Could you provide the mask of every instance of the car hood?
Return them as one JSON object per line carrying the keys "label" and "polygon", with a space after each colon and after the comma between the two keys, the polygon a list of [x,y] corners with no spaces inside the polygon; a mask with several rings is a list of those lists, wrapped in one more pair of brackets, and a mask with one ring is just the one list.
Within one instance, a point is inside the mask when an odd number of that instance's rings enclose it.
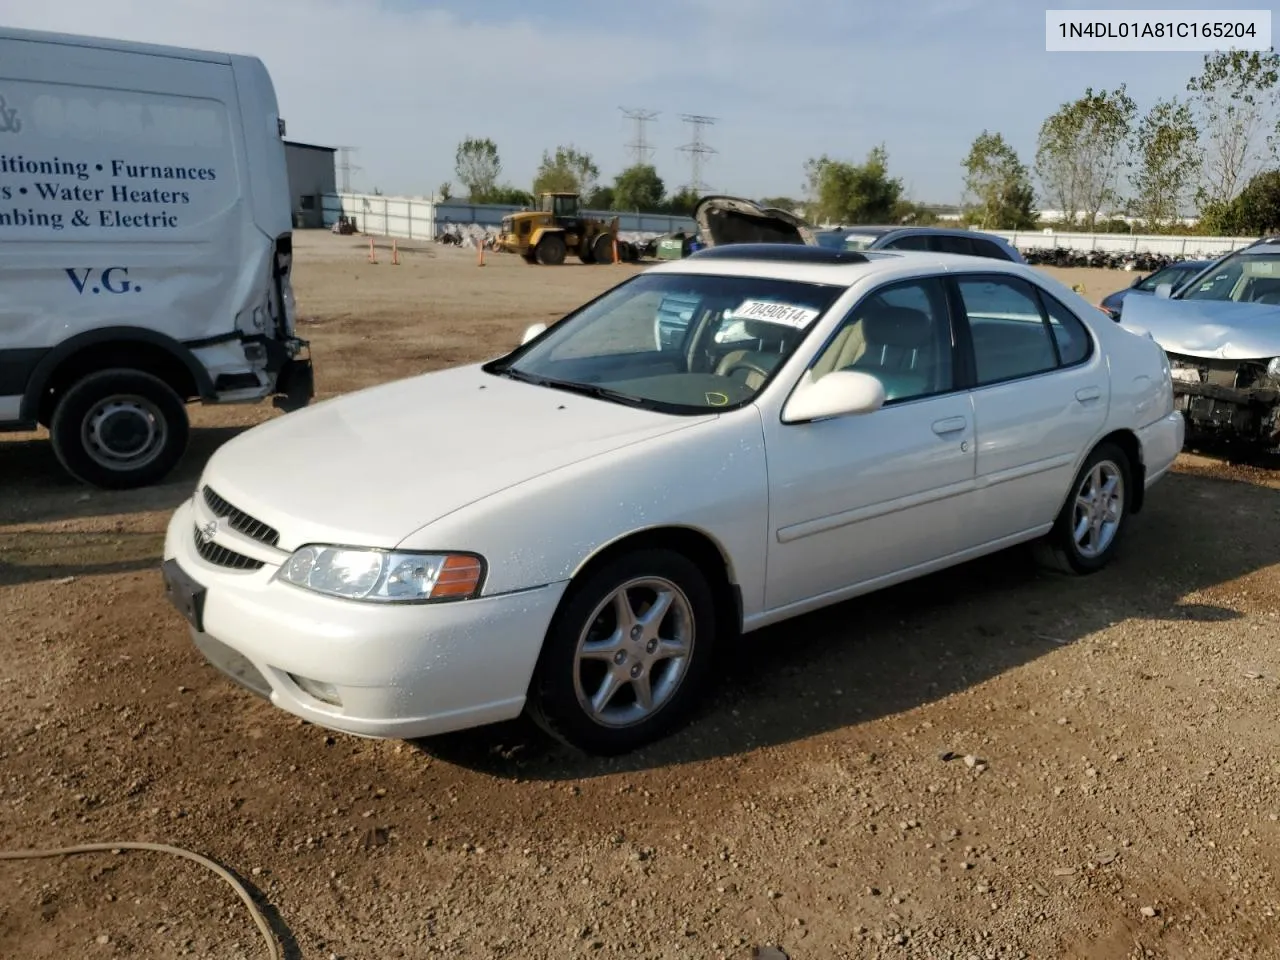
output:
{"label": "car hood", "polygon": [[268,421],[225,443],[210,460],[202,480],[229,504],[280,531],[280,548],[293,549],[309,541],[391,547],[436,519],[502,490],[591,457],[713,420],[716,416],[690,417],[662,414],[491,375],[475,365],[434,372],[345,395]]}
{"label": "car hood", "polygon": [[751,200],[723,195],[711,195],[700,199],[693,213],[706,247],[743,243],[787,243],[817,245],[814,229],[802,218],[779,208],[763,207]]}
{"label": "car hood", "polygon": [[1125,299],[1121,326],[1137,334],[1148,334],[1168,352],[1186,356],[1232,360],[1265,359],[1280,356],[1280,307],[1266,304],[1168,299],[1152,297],[1135,297]]}

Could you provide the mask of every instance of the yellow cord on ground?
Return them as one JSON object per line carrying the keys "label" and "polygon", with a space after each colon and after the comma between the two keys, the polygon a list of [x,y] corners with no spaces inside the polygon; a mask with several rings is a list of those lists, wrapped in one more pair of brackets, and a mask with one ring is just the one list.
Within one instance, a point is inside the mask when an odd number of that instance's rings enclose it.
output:
{"label": "yellow cord on ground", "polygon": [[168,853],[199,863],[212,871],[232,887],[248,909],[267,946],[268,956],[273,960],[281,960],[277,944],[266,918],[254,902],[245,887],[227,870],[215,862],[201,855],[170,845],[146,842],[122,842],[118,843],[94,843],[46,850],[0,851],[0,859],[8,861],[47,858],[95,852],[113,852],[126,849],[154,851]]}

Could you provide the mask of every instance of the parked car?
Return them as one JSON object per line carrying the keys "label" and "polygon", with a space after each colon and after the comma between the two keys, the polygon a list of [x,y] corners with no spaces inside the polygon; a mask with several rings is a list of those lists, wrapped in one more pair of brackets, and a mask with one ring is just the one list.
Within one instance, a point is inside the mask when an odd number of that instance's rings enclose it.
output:
{"label": "parked car", "polygon": [[833,248],[852,250],[915,250],[978,256],[1020,263],[1026,262],[1022,254],[1007,241],[996,235],[963,229],[934,226],[889,226],[859,226],[818,232],[815,237],[817,245]]}
{"label": "parked car", "polygon": [[[553,325],[530,327],[518,349],[490,362],[442,370],[344,395],[251,429],[219,447],[168,526],[162,568],[172,601],[189,619],[194,642],[214,664],[279,707],[323,727],[374,737],[413,738],[512,718],[526,709],[554,735],[589,752],[616,754],[672,731],[705,697],[716,651],[733,652],[737,635],[1023,542],[1062,571],[1091,574],[1111,561],[1127,523],[1173,462],[1184,439],[1163,350],[1106,319],[1068,287],[1032,268],[998,260],[744,244],[710,249],[631,277]],[[669,296],[697,297],[692,320],[679,344],[660,348],[652,342],[653,314]],[[745,335],[725,342],[716,335],[737,322]],[[302,465],[306,483],[285,483]]]}
{"label": "parked car", "polygon": [[1184,282],[1215,262],[1211,260],[1184,260],[1169,265],[1149,274],[1137,277],[1127,288],[1113,292],[1102,299],[1097,306],[1115,320],[1120,320],[1124,300],[1131,296],[1153,296],[1158,285],[1169,282],[1176,290]]}
{"label": "parked car", "polygon": [[1154,339],[1168,353],[1177,406],[1185,414],[1190,440],[1223,439],[1274,449],[1280,442],[1280,238],[1267,237],[1215,261],[1177,288],[1162,282],[1152,296],[1127,300],[1120,324]]}

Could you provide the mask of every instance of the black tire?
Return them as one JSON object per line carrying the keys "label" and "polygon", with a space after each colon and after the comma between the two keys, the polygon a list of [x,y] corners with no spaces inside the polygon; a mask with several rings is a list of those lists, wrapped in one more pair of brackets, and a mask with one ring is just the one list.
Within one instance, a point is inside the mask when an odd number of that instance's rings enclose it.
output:
{"label": "black tire", "polygon": [[134,369],[120,368],[93,372],[72,385],[59,399],[50,422],[52,448],[64,469],[81,482],[106,489],[129,489],[147,486],[160,480],[174,468],[186,450],[190,430],[184,401],[165,383],[153,375]]}
{"label": "black tire", "polygon": [[635,244],[629,241],[624,241],[619,244],[620,259],[627,263],[635,263],[638,259],[638,252]]}
{"label": "black tire", "polygon": [[[1111,560],[1126,526],[1134,494],[1132,483],[1134,471],[1128,455],[1119,445],[1108,441],[1100,444],[1090,453],[1074,479],[1066,500],[1050,533],[1032,546],[1036,558],[1042,565],[1060,572],[1072,574],[1090,574],[1103,569]],[[1100,551],[1094,553],[1079,542],[1074,532],[1077,520],[1077,507],[1080,495],[1095,484],[1094,472],[1098,467],[1106,477],[1119,475],[1122,488],[1118,497],[1119,519]]]}
{"label": "black tire", "polygon": [[564,238],[559,234],[550,234],[543,237],[536,246],[535,255],[538,263],[544,265],[560,265],[564,262],[567,250]]}
{"label": "black tire", "polygon": [[[530,688],[528,712],[541,727],[561,741],[589,754],[605,756],[629,752],[656,740],[683,724],[708,683],[717,629],[714,598],[706,578],[691,560],[667,549],[646,549],[618,556],[570,587],[548,630]],[[670,609],[651,631],[637,625],[640,633],[619,638],[617,651],[610,660],[579,661],[579,642],[594,630],[617,631],[616,607],[609,601],[624,584],[638,583],[629,593],[632,611],[654,595],[640,580],[669,584],[675,588]],[[624,679],[597,718],[580,699],[606,675],[621,670],[628,676],[642,675],[655,701],[651,712],[644,713],[632,682]],[[684,624],[686,657],[648,660],[657,647],[658,631],[676,638],[679,624]]]}
{"label": "black tire", "polygon": [[580,261],[584,264],[594,264],[596,261],[595,253],[591,245],[580,239],[576,251]]}
{"label": "black tire", "polygon": [[538,262],[537,257],[535,253],[529,252],[531,253],[522,254],[522,258],[530,265],[536,265]]}
{"label": "black tire", "polygon": [[598,234],[592,242],[592,248],[595,262],[602,264],[613,264],[613,237],[609,234]]}

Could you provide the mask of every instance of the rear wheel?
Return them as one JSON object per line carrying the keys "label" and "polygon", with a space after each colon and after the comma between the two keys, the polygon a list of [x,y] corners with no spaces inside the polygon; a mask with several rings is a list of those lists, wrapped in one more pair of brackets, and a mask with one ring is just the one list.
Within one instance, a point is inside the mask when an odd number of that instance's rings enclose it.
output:
{"label": "rear wheel", "polygon": [[630,751],[660,738],[685,721],[708,679],[716,628],[714,602],[710,586],[698,567],[683,555],[664,549],[647,549],[613,559],[571,589],[549,629],[530,690],[530,714],[545,730],[564,742],[592,754],[607,755]]}
{"label": "rear wheel", "polygon": [[57,402],[50,424],[51,440],[55,454],[68,473],[83,482],[106,489],[128,489],[150,485],[168,474],[182,457],[189,438],[189,423],[183,400],[163,380],[142,371],[122,368],[95,372],[74,383]]}
{"label": "rear wheel", "polygon": [[602,264],[613,264],[613,237],[609,234],[598,234],[592,242],[592,245],[595,261]]}
{"label": "rear wheel", "polygon": [[543,265],[559,265],[564,262],[566,255],[566,246],[563,237],[558,234],[549,234],[541,239],[537,245],[535,252],[537,262]]}
{"label": "rear wheel", "polygon": [[1082,466],[1051,532],[1036,547],[1037,558],[1046,566],[1068,573],[1087,574],[1100,570],[1110,562],[1126,522],[1131,499],[1132,466],[1125,451],[1114,443],[1104,442],[1094,449]]}

